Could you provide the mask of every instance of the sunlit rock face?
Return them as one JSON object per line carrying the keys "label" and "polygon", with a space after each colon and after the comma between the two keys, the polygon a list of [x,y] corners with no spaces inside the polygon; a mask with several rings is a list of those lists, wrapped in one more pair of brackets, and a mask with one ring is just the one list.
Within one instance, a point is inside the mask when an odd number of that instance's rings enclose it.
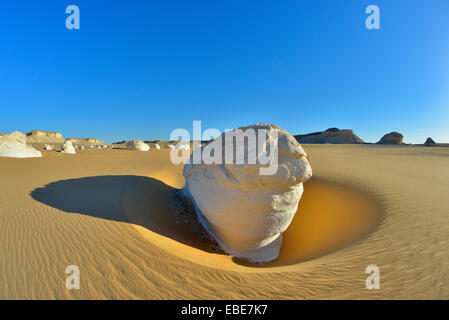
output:
{"label": "sunlit rock face", "polygon": [[71,140],[67,140],[62,144],[61,149],[62,147],[62,152],[68,154],[75,154],[76,152],[76,151]]}
{"label": "sunlit rock face", "polygon": [[150,146],[151,148],[156,149],[161,149],[159,145],[155,143],[152,143]]}
{"label": "sunlit rock face", "polygon": [[144,151],[148,151],[150,148],[147,144],[140,140],[133,140],[131,141],[127,141],[125,145],[126,149],[133,150]]}
{"label": "sunlit rock face", "polygon": [[65,141],[65,140],[61,134],[57,132],[50,132],[39,130],[32,130],[26,134],[26,139],[28,143],[60,143]]}
{"label": "sunlit rock face", "polygon": [[403,141],[403,135],[397,132],[392,132],[388,134],[387,134],[382,137],[380,141],[377,142],[377,144],[386,144],[399,145],[404,144]]}
{"label": "sunlit rock face", "polygon": [[19,132],[15,132],[10,134],[0,136],[0,156],[2,157],[23,158],[42,157],[42,153],[35,149],[30,146],[26,145],[26,137],[23,133]]}
{"label": "sunlit rock face", "polygon": [[[186,182],[185,194],[192,199],[199,219],[205,228],[218,243],[224,251],[233,256],[255,262],[267,262],[277,258],[282,242],[282,234],[290,224],[297,210],[298,204],[303,192],[303,183],[312,176],[312,170],[306,153],[294,137],[284,130],[272,125],[258,124],[253,126],[245,127],[223,134],[218,138],[198,150],[204,153],[209,151],[211,145],[221,139],[223,145],[222,160],[226,157],[225,146],[226,135],[234,135],[240,138],[246,134],[248,129],[260,130],[265,129],[267,139],[265,145],[277,146],[278,154],[277,169],[269,174],[261,174],[260,168],[267,168],[267,162],[263,162],[262,157],[266,154],[255,144],[246,144],[244,149],[231,148],[235,160],[239,156],[246,160],[243,164],[237,164],[237,160],[230,163],[206,164],[203,158],[200,164],[195,164],[193,157],[195,152],[191,155],[189,162],[184,168],[184,175]],[[249,164],[249,159],[256,153],[257,162]]]}

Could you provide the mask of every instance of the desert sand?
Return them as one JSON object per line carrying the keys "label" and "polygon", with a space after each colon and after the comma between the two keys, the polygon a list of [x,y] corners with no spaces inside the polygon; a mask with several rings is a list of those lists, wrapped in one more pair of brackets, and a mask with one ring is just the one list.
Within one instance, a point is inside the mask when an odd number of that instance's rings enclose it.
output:
{"label": "desert sand", "polygon": [[[291,225],[284,233],[284,239],[278,259],[267,264],[253,264],[224,255],[204,234],[192,211],[181,199],[178,190],[184,187],[183,165],[175,166],[169,160],[170,149],[151,149],[147,152],[115,149],[97,149],[79,150],[71,157],[54,151],[42,151],[43,158],[16,159],[0,157],[0,299],[314,299],[347,298],[354,299],[449,298],[449,201],[447,194],[449,187],[449,148],[431,147],[363,145],[301,145],[311,157],[314,178],[304,183],[304,193]],[[380,268],[380,290],[365,289],[365,268],[373,263]],[[81,273],[81,289],[67,291],[65,268],[70,265],[78,265]]]}

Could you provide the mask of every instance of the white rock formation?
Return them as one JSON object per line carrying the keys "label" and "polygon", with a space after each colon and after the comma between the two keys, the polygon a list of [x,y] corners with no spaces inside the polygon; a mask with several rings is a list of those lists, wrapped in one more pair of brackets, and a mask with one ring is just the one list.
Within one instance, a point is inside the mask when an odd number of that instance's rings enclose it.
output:
{"label": "white rock formation", "polygon": [[42,157],[42,153],[35,149],[30,146],[26,145],[26,137],[23,133],[19,132],[13,132],[13,133],[5,135],[0,136],[0,157],[26,158],[37,157]]}
{"label": "white rock formation", "polygon": [[[260,164],[262,157],[265,153],[254,144],[247,145],[243,150],[245,164],[236,164],[235,158],[230,164],[205,164],[204,160],[199,164],[193,164],[193,153],[190,158],[190,164],[186,164],[184,168],[184,176],[186,180],[185,194],[191,198],[195,207],[198,218],[205,228],[215,239],[224,251],[233,256],[255,262],[267,262],[277,258],[282,242],[282,234],[290,224],[297,210],[298,204],[303,192],[303,183],[312,176],[312,170],[306,153],[293,136],[278,127],[271,125],[258,124],[253,126],[245,127],[222,134],[219,138],[223,143],[223,150],[222,159],[225,159],[224,150],[225,135],[232,134],[242,137],[245,131],[249,129],[265,129],[268,137],[266,145],[273,143],[278,146],[278,164],[277,171],[270,175],[260,175],[260,169],[268,166]],[[253,151],[257,160],[257,164],[248,164],[248,160]],[[206,152],[210,143],[197,151]],[[234,157],[239,153],[232,149]]]}
{"label": "white rock formation", "polygon": [[74,154],[76,153],[75,149],[71,140],[67,140],[61,145],[62,151],[63,153],[70,154]]}
{"label": "white rock formation", "polygon": [[190,145],[187,143],[182,142],[177,144],[174,147],[175,149],[180,150],[188,150],[190,149]]}
{"label": "white rock formation", "polygon": [[44,150],[48,151],[52,151],[53,149],[54,148],[50,145],[46,144],[45,143]]}
{"label": "white rock formation", "polygon": [[156,143],[152,143],[150,146],[151,148],[160,149],[161,149],[160,146]]}
{"label": "white rock formation", "polygon": [[126,149],[132,150],[147,151],[151,148],[141,140],[133,140],[132,141],[128,141],[125,145]]}

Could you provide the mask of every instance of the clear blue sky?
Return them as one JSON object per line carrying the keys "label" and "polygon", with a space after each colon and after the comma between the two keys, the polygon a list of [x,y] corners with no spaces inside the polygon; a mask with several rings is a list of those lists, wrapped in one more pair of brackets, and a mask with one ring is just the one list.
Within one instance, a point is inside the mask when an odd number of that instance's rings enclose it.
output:
{"label": "clear blue sky", "polygon": [[[358,0],[258,1],[227,0],[181,1],[99,1],[95,0],[47,1],[1,0],[0,5],[0,132],[25,131],[36,129],[61,132],[65,137],[95,137],[109,142],[125,139],[167,139],[174,128],[192,129],[192,120],[201,120],[204,128],[226,129],[261,122],[276,124],[294,134],[325,130],[330,127],[352,128],[363,140],[375,142],[386,132],[398,131],[404,134],[406,142],[422,143],[428,135],[435,140],[449,142],[449,1]],[[380,7],[381,30],[365,29],[365,8],[371,3]],[[81,15],[81,30],[67,30],[65,7],[71,4],[79,5]]]}

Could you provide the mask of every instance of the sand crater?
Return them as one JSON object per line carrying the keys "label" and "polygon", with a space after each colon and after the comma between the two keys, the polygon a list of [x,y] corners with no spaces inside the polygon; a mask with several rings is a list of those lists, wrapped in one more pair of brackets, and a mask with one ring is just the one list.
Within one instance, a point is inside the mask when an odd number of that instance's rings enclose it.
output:
{"label": "sand crater", "polygon": [[196,219],[195,213],[188,203],[178,197],[180,189],[172,187],[157,179],[140,176],[127,175],[123,176],[99,176],[57,181],[32,191],[31,196],[36,200],[68,213],[84,214],[98,218],[133,224],[142,236],[153,244],[181,258],[198,264],[221,269],[254,272],[280,271],[279,268],[294,267],[304,262],[330,254],[364,238],[375,230],[381,220],[380,206],[373,196],[354,188],[316,178],[305,183],[305,190],[294,219],[284,234],[284,240],[277,260],[263,264],[248,263],[223,254],[209,238]]}
{"label": "sand crater", "polygon": [[284,234],[284,238],[278,259],[264,264],[251,263],[231,257],[222,252],[217,244],[212,241],[196,218],[193,207],[188,200],[182,197],[178,189],[166,186],[161,189],[154,189],[152,184],[140,184],[126,192],[122,198],[122,207],[127,218],[136,225],[141,234],[148,240],[162,248],[184,259],[210,267],[243,271],[272,271],[281,267],[295,266],[303,262],[318,258],[334,252],[364,238],[374,231],[381,221],[381,207],[372,195],[354,188],[317,178],[313,178],[305,184],[305,191],[299,205],[297,213],[291,224]]}

